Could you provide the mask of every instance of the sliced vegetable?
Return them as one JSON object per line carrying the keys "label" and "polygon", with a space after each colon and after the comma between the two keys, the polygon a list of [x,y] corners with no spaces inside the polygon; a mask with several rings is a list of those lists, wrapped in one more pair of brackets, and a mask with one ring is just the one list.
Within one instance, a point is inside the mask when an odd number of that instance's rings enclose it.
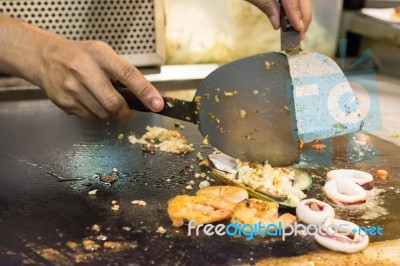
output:
{"label": "sliced vegetable", "polygon": [[312,184],[312,179],[310,175],[304,171],[296,168],[291,168],[295,171],[295,175],[296,177],[293,183],[293,186],[298,188],[301,190],[306,190],[310,188]]}

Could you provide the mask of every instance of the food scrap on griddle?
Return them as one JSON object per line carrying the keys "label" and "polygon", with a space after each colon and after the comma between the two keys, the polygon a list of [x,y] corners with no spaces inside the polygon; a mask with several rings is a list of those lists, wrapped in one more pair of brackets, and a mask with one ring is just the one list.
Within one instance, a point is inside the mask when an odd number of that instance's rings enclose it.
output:
{"label": "food scrap on griddle", "polygon": [[146,128],[147,132],[139,139],[134,135],[129,136],[128,139],[131,144],[142,144],[142,151],[147,152],[154,153],[156,149],[166,152],[177,154],[185,154],[194,150],[192,147],[193,145],[188,143],[186,139],[182,134],[175,130],[170,130],[160,127],[153,127],[147,126]]}

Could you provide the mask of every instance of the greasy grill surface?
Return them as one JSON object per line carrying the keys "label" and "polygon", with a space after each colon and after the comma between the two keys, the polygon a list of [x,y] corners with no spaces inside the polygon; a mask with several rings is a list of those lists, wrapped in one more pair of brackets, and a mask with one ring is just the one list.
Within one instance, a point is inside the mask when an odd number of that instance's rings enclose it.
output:
{"label": "greasy grill surface", "polygon": [[[154,155],[143,153],[140,146],[128,144],[127,135],[132,132],[139,136],[144,133],[146,125],[159,125],[174,130],[174,120],[150,114],[136,113],[129,123],[94,123],[67,116],[46,100],[20,102],[4,102],[0,104],[0,264],[8,265],[32,262],[36,264],[71,264],[75,261],[106,264],[186,264],[190,265],[207,264],[247,263],[271,256],[291,256],[313,251],[322,250],[311,237],[291,237],[285,241],[269,238],[259,238],[248,242],[244,238],[195,236],[187,236],[187,227],[173,228],[166,212],[168,198],[183,193],[189,180],[195,180],[194,190],[187,193],[192,194],[197,190],[200,180],[194,179],[193,174],[200,171],[196,155],[199,150],[204,156],[213,150],[200,148],[203,139],[194,125],[186,124],[182,132],[194,145],[196,152],[183,156],[158,152]],[[344,137],[334,141],[333,166],[338,167],[349,167],[371,171],[378,168],[386,168],[390,175],[387,182],[376,181],[377,187],[387,190],[381,194],[379,207],[387,208],[391,214],[367,220],[357,214],[339,213],[361,225],[381,225],[384,229],[384,237],[371,237],[371,241],[400,238],[396,225],[400,211],[396,206],[399,191],[400,157],[400,148],[366,135],[369,139],[361,156],[368,156],[366,150],[371,142],[381,155],[381,162],[377,164],[360,163],[351,165],[346,162],[348,146]],[[104,243],[104,236],[110,241],[122,243],[128,241],[131,246],[127,249],[109,249],[101,247],[94,251],[84,250],[80,245],[84,239],[92,239],[99,244]],[[308,194],[321,197],[321,186],[327,169],[306,170],[315,174],[313,187]],[[114,167],[119,168],[118,181],[110,185],[100,181],[99,176],[112,173]],[[130,205],[131,200],[146,200],[147,207]],[[78,243],[80,247],[75,252],[66,245],[68,241]],[[119,211],[111,210],[111,200],[116,200],[121,207]],[[160,225],[168,231],[164,235],[155,232]],[[97,232],[91,230],[92,224],[99,224],[101,231]],[[88,196],[88,190],[98,189],[97,196]],[[122,141],[116,137],[121,133],[125,134]],[[371,154],[370,159],[377,159],[376,154]]]}

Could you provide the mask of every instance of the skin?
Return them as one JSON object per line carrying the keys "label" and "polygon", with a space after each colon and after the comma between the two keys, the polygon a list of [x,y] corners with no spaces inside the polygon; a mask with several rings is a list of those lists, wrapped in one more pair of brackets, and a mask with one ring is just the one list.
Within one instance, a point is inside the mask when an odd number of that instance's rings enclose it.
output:
{"label": "skin", "polygon": [[[303,41],[306,32],[311,24],[312,16],[312,9],[311,0],[282,0],[283,5],[286,14],[290,22],[294,28],[300,32],[300,36]],[[267,15],[274,29],[276,30],[280,28],[280,8],[279,3],[275,0],[245,0],[248,2],[256,6]]]}
{"label": "skin", "polygon": [[[124,120],[130,117],[132,113],[124,99],[113,87],[111,81],[118,81],[132,91],[147,108],[155,112],[161,111],[164,105],[161,95],[155,87],[140,73],[138,69],[119,56],[108,44],[100,41],[76,41],[68,40],[58,35],[11,18],[4,14],[0,13],[0,72],[23,78],[44,89],[50,100],[68,114],[73,114],[86,119],[107,119],[114,118]],[[303,37],[311,21],[311,5],[310,0],[284,0],[284,7],[290,21]],[[246,0],[254,5],[267,14],[275,30],[279,28],[279,6],[277,0]]]}

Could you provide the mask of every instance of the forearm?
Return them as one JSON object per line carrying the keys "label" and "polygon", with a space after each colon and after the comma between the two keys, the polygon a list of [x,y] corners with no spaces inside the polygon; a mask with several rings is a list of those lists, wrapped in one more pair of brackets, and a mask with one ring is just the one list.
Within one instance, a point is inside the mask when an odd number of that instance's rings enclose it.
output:
{"label": "forearm", "polygon": [[4,14],[0,13],[0,72],[3,73],[21,77],[37,85],[41,85],[39,77],[43,68],[43,55],[51,44],[52,40],[59,38],[57,35],[43,30],[23,22],[11,18]]}

